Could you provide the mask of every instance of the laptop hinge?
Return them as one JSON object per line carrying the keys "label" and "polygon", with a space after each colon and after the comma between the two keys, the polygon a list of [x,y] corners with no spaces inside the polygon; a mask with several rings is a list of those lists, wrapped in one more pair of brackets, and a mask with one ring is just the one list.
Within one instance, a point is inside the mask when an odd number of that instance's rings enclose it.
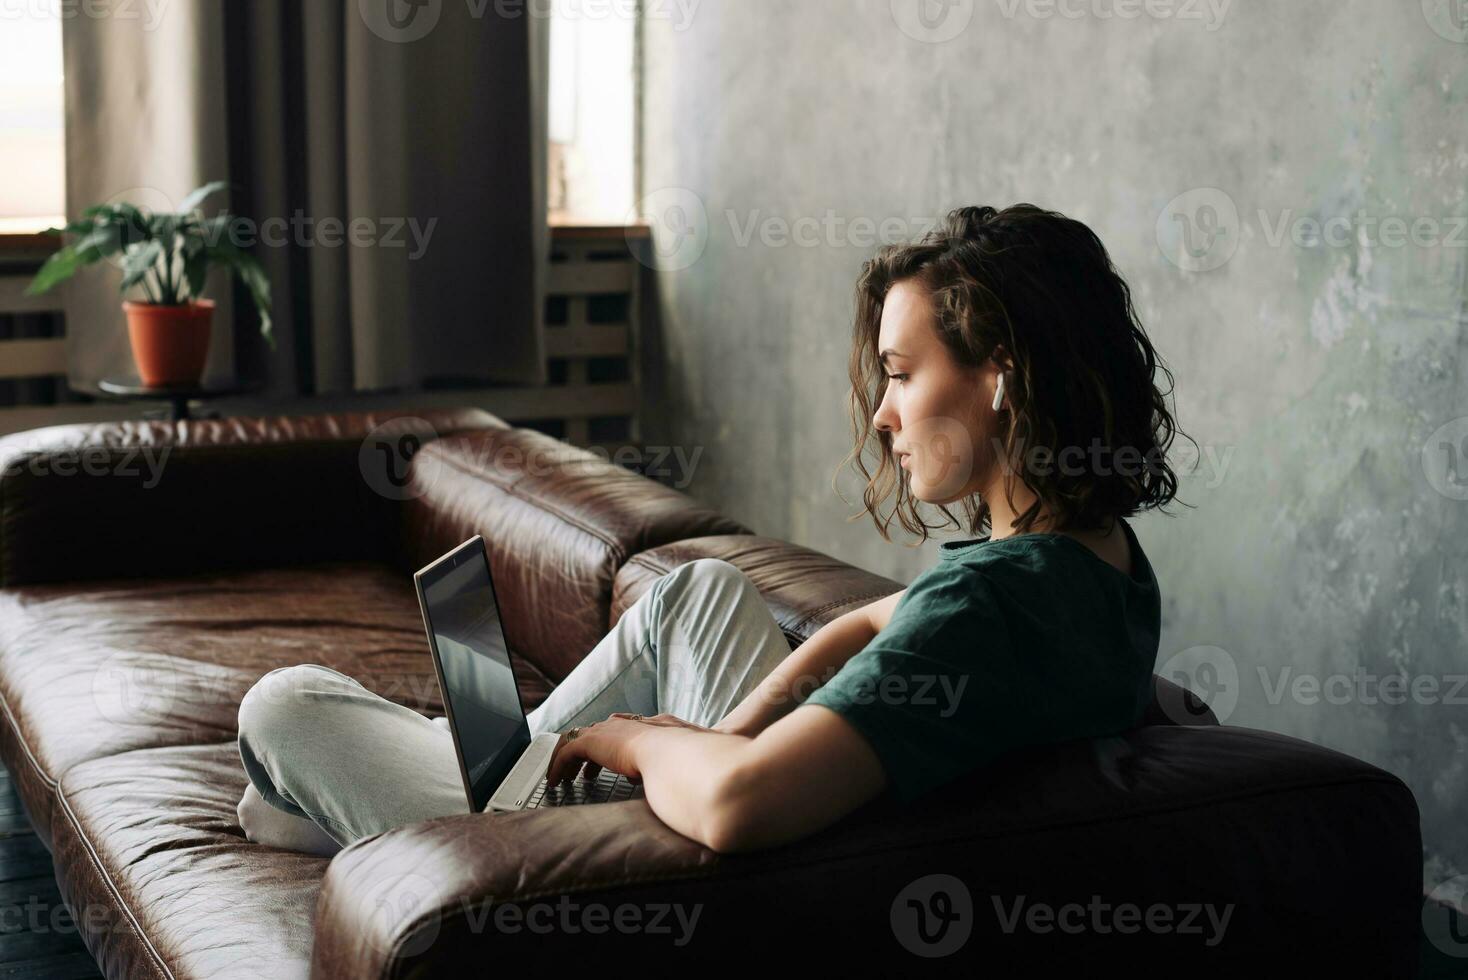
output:
{"label": "laptop hinge", "polygon": [[511,811],[523,808],[543,779],[554,749],[560,738],[559,733],[549,732],[535,737],[497,789],[486,806],[486,810]]}

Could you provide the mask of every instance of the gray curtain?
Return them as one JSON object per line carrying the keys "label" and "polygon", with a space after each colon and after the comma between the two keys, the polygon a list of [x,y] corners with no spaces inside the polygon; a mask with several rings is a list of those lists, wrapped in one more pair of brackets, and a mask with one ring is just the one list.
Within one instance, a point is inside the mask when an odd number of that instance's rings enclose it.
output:
{"label": "gray curtain", "polygon": [[[119,17],[69,19],[65,24],[68,116],[68,204],[71,212],[139,186],[174,200],[208,178],[231,180],[230,207],[254,222],[255,248],[275,285],[275,352],[259,336],[245,293],[225,280],[211,284],[211,297],[236,300],[217,325],[208,371],[264,379],[270,393],[286,395],[505,383],[545,383],[542,331],[548,231],[544,220],[548,23],[519,6],[520,16],[502,16],[494,4],[464,4],[441,0],[177,0],[162,7],[159,24],[125,22]],[[111,281],[88,280],[73,290],[68,309],[73,377],[92,378],[129,371],[131,357]]]}

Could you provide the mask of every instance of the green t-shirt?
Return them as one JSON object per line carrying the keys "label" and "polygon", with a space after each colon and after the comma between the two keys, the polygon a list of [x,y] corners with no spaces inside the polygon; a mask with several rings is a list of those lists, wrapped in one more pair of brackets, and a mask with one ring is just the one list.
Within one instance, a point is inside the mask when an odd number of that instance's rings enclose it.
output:
{"label": "green t-shirt", "polygon": [[1160,640],[1160,594],[1154,572],[1131,528],[1122,521],[1131,548],[1132,575],[1122,573],[1073,537],[1041,533],[943,543],[939,562],[912,581],[885,629],[804,702],[833,709],[862,733],[881,761],[894,794],[909,801],[1018,747],[1117,733],[1137,724],[1152,696],[1151,679]]}

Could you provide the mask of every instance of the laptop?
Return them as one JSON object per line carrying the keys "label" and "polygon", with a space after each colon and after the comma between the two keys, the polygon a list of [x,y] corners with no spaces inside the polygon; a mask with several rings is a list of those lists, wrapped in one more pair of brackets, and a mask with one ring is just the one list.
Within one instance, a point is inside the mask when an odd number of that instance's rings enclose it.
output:
{"label": "laptop", "polygon": [[415,585],[471,812],[502,811],[617,801],[643,796],[641,785],[603,769],[594,781],[580,777],[555,787],[545,786],[546,769],[561,735],[550,732],[531,738],[513,671],[482,536],[477,535],[414,574]]}

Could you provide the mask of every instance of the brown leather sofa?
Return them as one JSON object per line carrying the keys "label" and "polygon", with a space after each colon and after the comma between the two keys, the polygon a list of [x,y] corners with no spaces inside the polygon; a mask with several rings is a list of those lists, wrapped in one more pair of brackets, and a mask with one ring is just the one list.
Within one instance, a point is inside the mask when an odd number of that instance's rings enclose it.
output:
{"label": "brown leather sofa", "polygon": [[[38,831],[53,851],[59,884],[99,965],[109,977],[427,977],[530,968],[620,970],[618,955],[647,967],[786,972],[804,965],[848,972],[1033,972],[1062,964],[1164,966],[1171,976],[1227,976],[1346,965],[1352,976],[1414,976],[1423,856],[1415,800],[1399,779],[1351,757],[1280,735],[1219,725],[1205,706],[1162,679],[1144,726],[1114,737],[1039,747],[1012,755],[906,809],[877,802],[810,840],[759,854],[720,856],[664,827],[644,802],[434,820],[361,841],[329,860],[256,846],[244,840],[234,810],[245,784],[234,742],[238,699],[268,669],[306,661],[330,665],[423,712],[439,712],[440,701],[411,584],[411,572],[477,532],[486,539],[526,705],[537,704],[658,576],[695,557],[721,557],[742,569],[761,590],[794,646],[832,618],[901,586],[812,550],[758,535],[676,491],[479,410],[423,411],[409,427],[419,449],[406,473],[376,472],[370,438],[390,417],[370,414],[51,427],[0,439],[0,748]],[[1231,910],[1225,930],[1209,932],[1196,909]],[[942,898],[914,894],[931,875],[946,875]],[[140,452],[168,453],[153,479]],[[933,917],[914,941],[916,913]],[[939,935],[957,951],[922,945]]]}

